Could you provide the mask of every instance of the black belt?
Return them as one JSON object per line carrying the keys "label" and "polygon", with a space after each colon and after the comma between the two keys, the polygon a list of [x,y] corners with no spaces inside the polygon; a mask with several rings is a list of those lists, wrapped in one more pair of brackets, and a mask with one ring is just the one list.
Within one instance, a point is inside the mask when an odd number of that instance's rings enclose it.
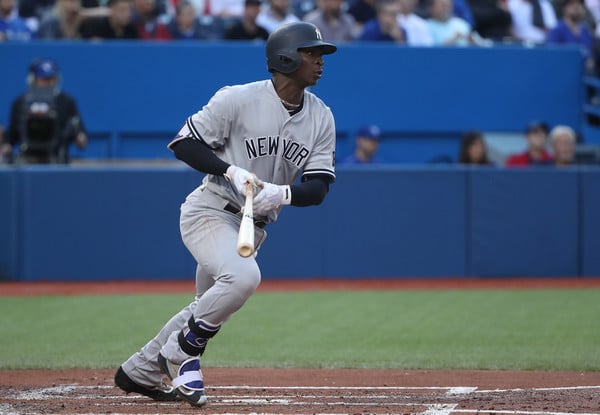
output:
{"label": "black belt", "polygon": [[[240,210],[230,203],[228,203],[224,208],[224,210],[237,215],[241,212]],[[263,221],[257,220],[254,221],[255,226],[262,229],[266,227],[267,223]]]}

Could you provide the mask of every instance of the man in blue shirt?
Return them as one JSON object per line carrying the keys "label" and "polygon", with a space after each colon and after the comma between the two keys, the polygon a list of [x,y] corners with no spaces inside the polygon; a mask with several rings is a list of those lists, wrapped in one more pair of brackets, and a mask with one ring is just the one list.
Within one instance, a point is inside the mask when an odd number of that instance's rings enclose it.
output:
{"label": "man in blue shirt", "polygon": [[358,40],[367,41],[388,41],[406,44],[406,34],[403,28],[401,28],[398,22],[398,17],[400,13],[400,7],[396,0],[378,0],[376,8],[377,12],[376,17],[366,22],[363,27],[362,33]]}
{"label": "man in blue shirt", "polygon": [[368,125],[359,129],[356,135],[356,141],[354,153],[342,160],[342,164],[369,164],[380,163],[383,161],[378,157],[376,156],[381,138],[381,132],[379,127],[374,125]]}
{"label": "man in blue shirt", "polygon": [[27,25],[24,19],[17,15],[15,5],[16,5],[15,0],[0,0],[0,41],[28,41],[33,38],[33,32]]}
{"label": "man in blue shirt", "polygon": [[585,6],[582,0],[563,0],[557,3],[562,13],[562,18],[555,27],[548,32],[546,39],[547,43],[552,44],[565,44],[580,45],[582,49],[587,71],[592,74],[594,63],[592,57],[592,53],[594,42],[594,36],[592,31],[585,21]]}

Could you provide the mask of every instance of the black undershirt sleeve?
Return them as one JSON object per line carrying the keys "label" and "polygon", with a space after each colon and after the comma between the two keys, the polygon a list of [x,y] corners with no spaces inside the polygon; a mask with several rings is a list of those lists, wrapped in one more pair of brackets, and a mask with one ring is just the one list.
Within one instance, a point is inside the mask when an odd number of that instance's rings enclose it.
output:
{"label": "black undershirt sleeve", "polygon": [[290,186],[292,195],[291,201],[291,205],[301,207],[321,204],[328,192],[330,179],[327,175],[315,175],[313,176],[308,176],[304,182]]}
{"label": "black undershirt sleeve", "polygon": [[[176,158],[184,162],[193,168],[201,172],[214,175],[223,175],[227,170],[230,164],[222,160],[214,154],[213,150],[203,141],[188,137],[174,143],[170,147],[174,153]],[[302,183],[290,186],[292,195],[291,205],[301,207],[315,205],[319,205],[324,199],[329,189],[330,177],[325,175],[313,175],[306,177]]]}
{"label": "black undershirt sleeve", "polygon": [[179,141],[178,141],[171,145],[171,149],[174,153],[176,158],[184,162],[194,169],[204,173],[216,175],[223,175],[227,170],[230,165],[216,156],[211,148],[207,144],[202,141],[188,137]]}

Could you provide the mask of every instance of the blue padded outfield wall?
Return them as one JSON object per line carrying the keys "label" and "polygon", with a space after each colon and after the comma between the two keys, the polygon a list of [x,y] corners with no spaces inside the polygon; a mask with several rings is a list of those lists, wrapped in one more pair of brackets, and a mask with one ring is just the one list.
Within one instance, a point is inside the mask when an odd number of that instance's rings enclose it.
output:
{"label": "blue padded outfield wall", "polygon": [[[285,207],[277,223],[267,227],[268,238],[257,256],[265,278],[548,277],[600,276],[598,248],[600,244],[600,168],[552,169],[463,168],[458,166],[410,167],[387,165],[378,167],[338,167],[336,182],[323,206],[303,208]],[[180,240],[178,224],[180,204],[203,176],[185,166],[106,168],[65,166],[0,168],[0,186],[3,196],[0,206],[0,279],[34,280],[190,279],[194,274],[194,262]]]}
{"label": "blue padded outfield wall", "polygon": [[[451,166],[408,166],[442,155],[456,155],[459,135],[468,129],[520,133],[530,120],[542,119],[553,125],[563,122],[582,132],[584,95],[582,61],[578,50],[570,47],[408,48],[390,44],[341,44],[338,53],[326,57],[324,77],[313,90],[333,109],[338,133],[337,155],[342,158],[353,150],[352,134],[364,123],[377,123],[385,131],[380,153],[390,162],[401,164],[362,168],[338,167],[338,180],[321,208],[286,208],[277,225],[267,229],[269,236],[258,257],[265,278],[600,276],[600,171],[589,168],[566,170],[474,170]],[[180,240],[178,226],[179,205],[201,178],[200,174],[178,164],[152,168],[108,166],[40,166],[0,168],[0,279],[27,280],[75,280],[192,278],[194,263]],[[73,156],[84,159],[173,159],[166,146],[187,116],[197,111],[220,86],[268,78],[262,44],[214,42],[49,42],[3,43],[0,47],[0,124],[7,124],[11,100],[24,90],[27,67],[35,57],[53,57],[62,67],[63,89],[75,96],[91,137],[90,145]]]}
{"label": "blue padded outfield wall", "polygon": [[[337,154],[341,157],[351,153],[353,145],[352,135],[362,124],[373,123],[381,127],[386,137],[381,150],[388,162],[423,162],[441,154],[456,156],[459,135],[468,129],[520,133],[531,120],[543,119],[552,125],[564,122],[580,132],[583,119],[583,67],[580,50],[570,47],[541,47],[497,46],[493,48],[411,48],[380,43],[341,44],[338,53],[325,57],[324,77],[313,90],[333,109],[339,136]],[[268,78],[263,44],[228,42],[91,42],[47,41],[22,44],[3,43],[0,52],[0,123],[7,124],[10,101],[24,89],[27,69],[32,59],[43,55],[57,59],[62,69],[64,90],[75,96],[91,136],[91,143],[85,151],[75,152],[75,156],[85,158],[161,158],[170,157],[165,145],[188,116],[201,108],[220,86]]]}

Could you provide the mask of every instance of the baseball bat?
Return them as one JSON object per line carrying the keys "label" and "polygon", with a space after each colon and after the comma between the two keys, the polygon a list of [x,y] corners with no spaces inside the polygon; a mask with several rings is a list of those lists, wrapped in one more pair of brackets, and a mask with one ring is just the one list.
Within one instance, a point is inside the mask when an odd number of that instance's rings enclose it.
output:
{"label": "baseball bat", "polygon": [[251,256],[254,252],[254,231],[253,208],[253,184],[249,182],[246,185],[245,202],[238,236],[237,251],[240,256],[245,257]]}

